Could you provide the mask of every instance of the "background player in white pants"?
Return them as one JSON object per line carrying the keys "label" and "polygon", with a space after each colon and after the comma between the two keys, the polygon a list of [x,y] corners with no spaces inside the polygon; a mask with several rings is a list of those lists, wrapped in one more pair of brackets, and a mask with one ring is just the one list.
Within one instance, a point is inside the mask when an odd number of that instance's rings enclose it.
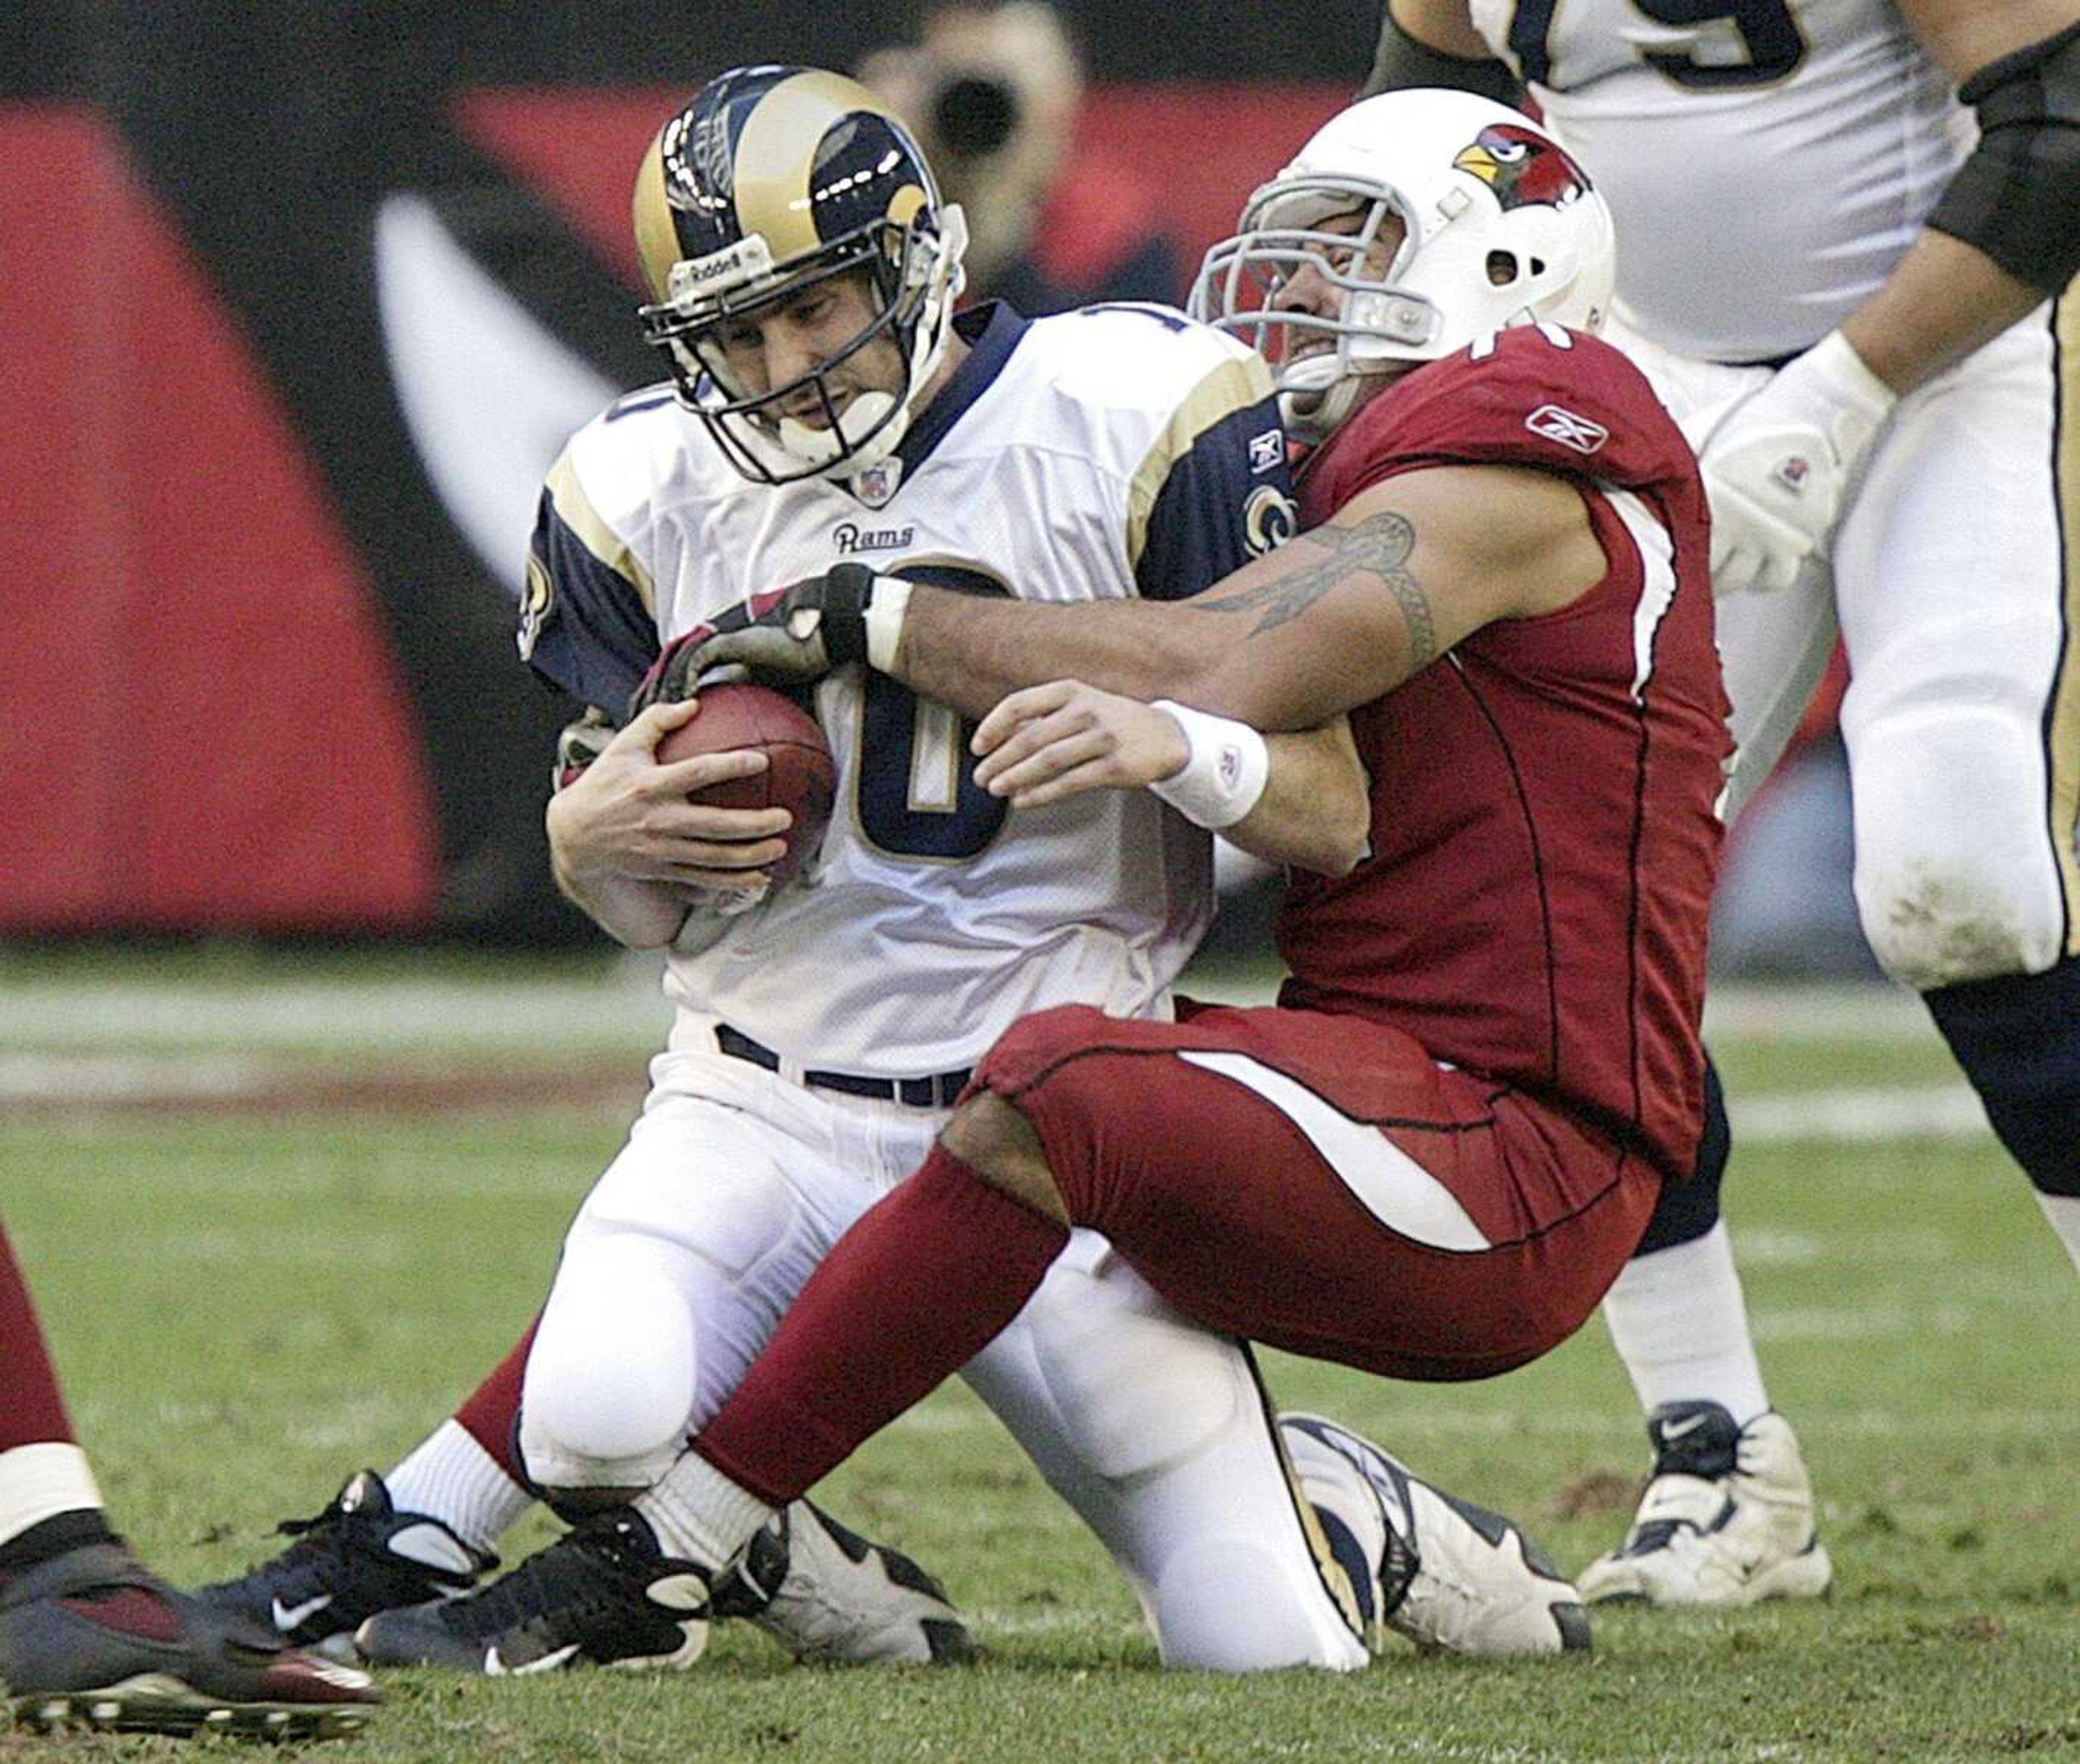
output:
{"label": "background player in white pants", "polygon": [[[1730,806],[1736,812],[1779,759],[1840,632],[1851,668],[1841,719],[1855,786],[1856,892],[1867,939],[1889,974],[1919,991],[2070,1254],[2080,1257],[2080,663],[2071,632],[2080,581],[2061,522],[2071,495],[2068,283],[2080,262],[2080,7],[2063,0],[1391,0],[1370,86],[1457,84],[1520,103],[1527,88],[1558,133],[1593,169],[1617,219],[1620,277],[1612,337],[1646,371],[1700,451],[1714,515],[1720,634],[1740,752]],[[1795,1438],[1768,1406],[1716,1196],[1724,1150],[1689,1190],[1674,1189],[1605,1310],[1649,1415],[1657,1471],[1626,1544],[1583,1576],[1585,1594],[1716,1604],[1823,1590],[1830,1578]]]}
{"label": "background player in white pants", "polygon": [[[757,68],[723,76],[665,129],[638,179],[637,233],[659,304],[645,314],[679,384],[623,400],[577,436],[551,473],[536,535],[522,646],[539,672],[593,704],[619,705],[664,641],[745,597],[859,549],[936,580],[1063,601],[1194,591],[1286,530],[1285,460],[1264,366],[1241,347],[1160,309],[1101,310],[1030,325],[997,309],[953,321],[960,225],[901,131],[859,87],[812,71]],[[721,825],[684,793],[728,760],[657,765],[653,748],[684,708],[646,711],[556,798],[551,848],[566,890],[623,941],[672,946],[666,985],[678,1015],[642,1117],[574,1225],[527,1368],[521,1437],[528,1471],[573,1510],[647,1488],[733,1383],[831,1240],[924,1156],[971,1062],[1013,1019],[1046,1002],[1097,999],[1122,1016],[1157,1015],[1211,907],[1206,837],[1147,799],[1019,817],[971,782],[956,719],[858,670],[822,688],[816,707],[838,757],[840,806],[811,876],[768,894],[759,868],[778,855],[763,815]],[[1094,1238],[1073,1245],[1014,1329],[967,1376],[1124,1566],[1169,1661],[1220,1668],[1363,1663],[1365,1619],[1387,1617],[1378,1587],[1352,1587],[1290,1477],[1247,1356],[1234,1343],[1186,1326]],[[695,1617],[685,1578],[658,1551],[645,1496],[597,1515],[501,1582],[437,1607],[375,1616],[359,1632],[371,1657],[538,1670],[574,1660],[683,1664]],[[1343,730],[1290,740],[1304,821],[1269,802],[1252,826],[1277,857],[1332,864],[1356,854],[1306,840],[1317,816],[1363,780]],[[1371,1545],[1365,1579],[1386,1568],[1383,1509],[1354,1463],[1331,1452],[1306,1470],[1309,1498],[1345,1508]],[[1403,1545],[1432,1557],[1503,1548],[1440,1501],[1400,1516]],[[1014,584],[963,560],[1025,559]]]}

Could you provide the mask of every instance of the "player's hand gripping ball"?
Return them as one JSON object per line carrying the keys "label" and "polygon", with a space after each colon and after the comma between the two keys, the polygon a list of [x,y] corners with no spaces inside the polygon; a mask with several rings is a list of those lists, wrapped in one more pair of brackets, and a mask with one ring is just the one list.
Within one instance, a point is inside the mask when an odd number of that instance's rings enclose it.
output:
{"label": "player's hand gripping ball", "polygon": [[728,683],[698,693],[698,710],[689,722],[665,735],[655,751],[659,763],[669,763],[702,754],[757,748],[770,762],[763,772],[711,785],[693,794],[691,800],[706,806],[741,809],[784,808],[794,819],[786,836],[786,853],[770,870],[776,889],[792,879],[820,848],[835,803],[836,766],[829,746],[816,719],[779,691],[748,683]]}

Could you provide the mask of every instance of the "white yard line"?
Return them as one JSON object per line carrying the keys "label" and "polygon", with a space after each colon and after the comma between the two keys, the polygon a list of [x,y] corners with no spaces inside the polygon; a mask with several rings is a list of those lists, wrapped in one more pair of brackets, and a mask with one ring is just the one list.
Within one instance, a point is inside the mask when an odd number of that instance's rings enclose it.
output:
{"label": "white yard line", "polygon": [[634,958],[602,970],[597,978],[356,983],[333,975],[306,980],[182,985],[115,981],[81,985],[34,982],[0,987],[0,1041],[46,1048],[124,1046],[154,1049],[228,1042],[280,1049],[413,1046],[436,1042],[463,1050],[529,1045],[660,1047],[670,1016],[659,989],[656,963]]}
{"label": "white yard line", "polygon": [[1871,1144],[1910,1140],[1953,1142],[1979,1139],[1990,1132],[1982,1106],[1974,1092],[1962,1082],[1917,1087],[1856,1088],[1729,1096],[1728,1106],[1736,1142],[1751,1145],[1800,1143]]}
{"label": "white yard line", "polygon": [[[355,981],[338,974],[254,983],[235,978],[183,983],[115,979],[68,984],[33,979],[0,987],[0,1103],[107,1102],[162,1096],[170,1101],[234,1098],[281,1082],[286,1058],[326,1054],[381,1057],[435,1051],[455,1058],[530,1049],[548,1057],[626,1058],[632,1070],[661,1043],[669,1021],[653,957],[631,957],[589,975],[487,981],[472,978]],[[1786,1093],[1737,1092],[1730,1102],[1737,1135],[1751,1145],[1977,1139],[1987,1130],[1976,1097],[1955,1081],[1913,1087],[1853,1087]],[[1869,985],[1819,988],[1719,987],[1707,1004],[1706,1034],[1714,1043],[1835,1041],[1902,1047],[1939,1045],[1921,1001],[1897,988]],[[1186,987],[1201,996],[1256,1003],[1269,996],[1264,970],[1193,974]]]}
{"label": "white yard line", "polygon": [[1704,1024],[1707,1042],[1726,1041],[1830,1041],[1939,1046],[1941,1041],[1920,997],[1902,988],[1874,983],[1816,987],[1724,985],[1708,990]]}
{"label": "white yard line", "polygon": [[[197,1050],[145,1036],[132,1054],[82,1047],[32,1053],[0,1053],[0,1107],[8,1103],[103,1104],[159,1099],[169,1102],[220,1100],[267,1094],[311,1069],[289,1057],[321,1045],[336,1048],[346,1037],[336,1016],[321,1034],[273,1039],[268,1050],[249,1054]],[[1989,1132],[1979,1101],[1966,1085],[1954,1083],[1909,1088],[1852,1088],[1734,1096],[1729,1104],[1737,1141],[1746,1145],[1872,1144],[1911,1141],[1952,1142],[1979,1139]],[[540,1050],[572,1051],[574,1037],[547,1035],[538,1021],[525,1037],[501,1037],[491,1024],[479,1039],[458,1042],[447,1034],[430,1037],[450,1056],[513,1046],[515,1039]],[[363,1047],[402,1052],[413,1044],[412,1036],[387,1042],[371,1027]],[[631,1054],[631,1075],[641,1055]]]}

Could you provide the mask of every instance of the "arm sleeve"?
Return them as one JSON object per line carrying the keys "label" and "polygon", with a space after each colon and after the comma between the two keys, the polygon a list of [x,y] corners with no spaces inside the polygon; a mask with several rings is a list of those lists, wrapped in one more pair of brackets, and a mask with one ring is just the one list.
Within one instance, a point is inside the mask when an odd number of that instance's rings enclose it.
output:
{"label": "arm sleeve", "polygon": [[1928,226],[1979,249],[2015,279],[2056,297],[2080,268],[2080,23],[1994,62],[1965,82],[1959,97],[1976,109],[1981,137],[1929,217]]}
{"label": "arm sleeve", "polygon": [[1373,64],[1359,96],[1362,99],[1389,91],[1413,87],[1445,87],[1469,91],[1519,109],[1525,107],[1526,91],[1511,69],[1499,58],[1468,59],[1437,50],[1411,35],[1394,16],[1390,0],[1382,6],[1382,17]]}

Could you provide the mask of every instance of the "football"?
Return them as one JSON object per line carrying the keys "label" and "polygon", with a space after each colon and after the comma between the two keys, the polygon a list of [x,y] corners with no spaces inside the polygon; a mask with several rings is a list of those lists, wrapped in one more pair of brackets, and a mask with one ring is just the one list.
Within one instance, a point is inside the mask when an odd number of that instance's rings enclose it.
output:
{"label": "football", "polygon": [[753,684],[730,682],[700,693],[699,710],[690,722],[667,733],[655,751],[660,764],[753,747],[766,753],[770,763],[764,772],[746,777],[727,780],[692,793],[691,800],[707,806],[744,809],[784,807],[793,815],[786,855],[771,869],[775,887],[790,881],[820,845],[833,809],[836,765],[828,744],[816,719],[782,693]]}

